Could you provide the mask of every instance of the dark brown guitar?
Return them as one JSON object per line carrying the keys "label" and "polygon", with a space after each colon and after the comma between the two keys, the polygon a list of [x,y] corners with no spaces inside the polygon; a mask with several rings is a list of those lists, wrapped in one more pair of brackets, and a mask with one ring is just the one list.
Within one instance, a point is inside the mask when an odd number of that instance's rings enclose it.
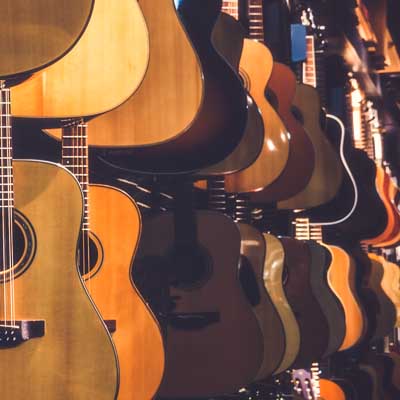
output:
{"label": "dark brown guitar", "polygon": [[212,33],[221,9],[221,0],[185,0],[180,2],[178,9],[181,19],[198,54],[202,67],[204,83],[204,88],[202,105],[196,118],[188,129],[177,137],[164,143],[145,147],[128,148],[98,149],[98,155],[109,165],[128,171],[139,171],[153,173],[185,173],[201,169],[219,162],[224,159],[233,151],[240,141],[245,130],[247,117],[247,100],[245,91],[238,76],[215,49],[211,39]]}
{"label": "dark brown guitar", "polygon": [[[202,176],[209,176],[233,173],[248,167],[256,160],[262,149],[264,136],[264,128],[262,116],[256,104],[249,94],[247,94],[248,107],[246,128],[243,136],[240,142],[233,152],[220,162],[198,172],[197,175]],[[215,48],[220,53],[237,73],[239,70],[239,65],[245,34],[244,29],[238,21],[225,13],[221,13],[213,31],[212,40]],[[229,35],[225,34],[229,31]]]}
{"label": "dark brown guitar", "polygon": [[[170,307],[163,313],[166,324],[166,365],[164,377],[159,392],[160,396],[171,399],[198,397],[207,397],[234,392],[252,382],[260,369],[263,355],[263,337],[257,320],[250,305],[243,292],[239,280],[239,266],[241,237],[235,223],[228,216],[212,211],[193,211],[188,188],[184,184],[182,188],[178,188],[175,197],[174,213],[164,212],[144,219],[143,224],[142,236],[133,269],[145,273],[158,267],[158,278],[167,279],[170,302]],[[146,286],[136,281],[145,297],[149,291]],[[156,303],[150,298],[146,298],[152,305]]]}
{"label": "dark brown guitar", "polygon": [[[284,285],[286,296],[299,324],[301,341],[300,342],[300,349],[296,359],[292,366],[294,368],[302,368],[310,366],[315,361],[321,359],[328,349],[329,341],[329,326],[326,318],[313,292],[311,281],[311,268],[312,258],[310,250],[308,246],[305,242],[290,238],[280,238],[285,250],[285,262],[286,274]],[[318,335],[314,334],[318,331]]]}
{"label": "dark brown guitar", "polygon": [[288,161],[283,171],[275,181],[262,190],[250,194],[252,201],[260,203],[269,203],[286,199],[298,193],[305,188],[312,176],[314,165],[314,149],[310,140],[304,128],[293,116],[291,109],[296,90],[296,77],[289,67],[279,63],[274,62],[271,74],[266,91],[266,96],[270,104],[275,108],[283,122],[290,135],[290,141]]}

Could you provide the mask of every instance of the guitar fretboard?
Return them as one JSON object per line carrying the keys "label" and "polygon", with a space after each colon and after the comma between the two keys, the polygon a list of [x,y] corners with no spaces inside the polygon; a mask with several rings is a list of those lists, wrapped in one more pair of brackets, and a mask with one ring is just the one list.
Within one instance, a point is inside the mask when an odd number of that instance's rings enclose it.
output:
{"label": "guitar fretboard", "polygon": [[239,18],[238,4],[238,0],[230,0],[232,1],[227,0],[223,0],[222,11],[230,15],[236,19],[238,20]]}
{"label": "guitar fretboard", "polygon": [[295,225],[295,235],[296,239],[301,240],[314,240],[318,242],[322,242],[323,238],[322,231],[322,227],[319,225],[310,225],[310,222],[308,218],[296,218],[294,223]]}
{"label": "guitar fretboard", "polygon": [[13,155],[12,148],[11,114],[10,89],[8,88],[0,88],[0,208],[3,213],[8,210],[12,210],[14,206],[14,197],[13,176],[12,159]]}
{"label": "guitar fretboard", "polygon": [[306,59],[303,65],[303,82],[316,88],[317,86],[316,61],[315,60],[315,49],[314,38],[311,34],[306,37]]}
{"label": "guitar fretboard", "polygon": [[62,164],[75,175],[81,186],[83,192],[84,200],[83,230],[89,230],[89,177],[87,132],[87,124],[80,124],[75,126],[65,127],[62,130]]}
{"label": "guitar fretboard", "polygon": [[259,41],[264,42],[264,30],[263,7],[263,0],[248,0],[248,7],[249,29],[249,37]]}

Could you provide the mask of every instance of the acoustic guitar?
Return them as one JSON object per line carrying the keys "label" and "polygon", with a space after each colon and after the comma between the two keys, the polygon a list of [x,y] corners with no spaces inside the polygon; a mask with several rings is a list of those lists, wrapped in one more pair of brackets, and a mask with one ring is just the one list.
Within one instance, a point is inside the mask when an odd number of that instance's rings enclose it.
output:
{"label": "acoustic guitar", "polygon": [[0,45],[0,53],[2,57],[0,68],[0,75],[1,79],[8,78],[26,76],[52,63],[67,53],[76,44],[86,27],[92,11],[94,0],[72,0],[67,3],[60,4],[52,0],[27,1],[23,0],[5,0],[0,3],[0,12],[3,17],[3,22],[0,29],[0,35],[3,39]]}
{"label": "acoustic guitar", "polygon": [[[334,308],[330,307],[331,310],[330,315],[335,317],[331,319],[331,323],[339,326],[332,329],[336,331],[332,344],[337,340],[341,341],[338,348],[336,350],[340,351],[353,346],[360,341],[366,328],[362,305],[357,293],[356,282],[356,266],[354,260],[346,251],[339,247],[324,243],[323,238],[323,226],[310,223],[307,218],[296,218],[296,234],[298,238],[305,239],[313,239],[323,246],[328,254],[325,254],[325,261],[330,264],[327,269],[326,279],[329,287],[335,295],[335,300],[340,302],[341,306],[341,310],[335,313]],[[341,324],[344,323],[344,337],[341,333]],[[317,269],[320,269],[317,264]]]}
{"label": "acoustic guitar", "polygon": [[[344,173],[344,169],[338,154],[333,148],[321,126],[321,107],[323,96],[316,89],[316,88],[321,92],[323,89],[320,83],[319,76],[321,73],[321,68],[317,68],[316,58],[315,54],[316,50],[316,45],[314,35],[308,35],[306,57],[301,74],[303,84],[298,84],[295,97],[293,104],[293,109],[296,117],[302,121],[306,131],[308,133],[314,147],[315,159],[315,165],[313,174],[306,188],[301,192],[289,199],[278,203],[278,207],[282,209],[306,209],[318,206],[326,203],[332,200],[337,194],[341,186]],[[327,186],[325,182],[331,183]]]}
{"label": "acoustic guitar", "polygon": [[[91,59],[104,64],[104,68],[89,61],[89,65],[97,71],[96,79],[89,75],[90,84],[98,98],[85,98],[79,101],[91,109],[101,101],[103,110],[112,103],[114,107],[122,102],[120,98],[113,102],[108,96],[109,92],[120,94],[124,93],[123,99],[130,98],[111,113],[105,114],[90,123],[90,135],[89,144],[96,146],[124,146],[145,145],[163,142],[176,137],[186,131],[196,117],[204,97],[204,86],[201,67],[198,58],[179,18],[172,0],[158,0],[139,2],[135,0],[125,0],[116,2],[111,0],[98,0],[95,5],[98,9],[98,19],[92,33],[98,39],[107,38],[101,47],[95,45],[88,48],[81,46],[84,52],[88,51]],[[81,71],[79,78],[83,79],[91,72]],[[107,18],[107,28],[102,29],[104,18]],[[70,72],[71,65],[65,66],[66,72]],[[99,50],[104,48],[108,50],[104,53]],[[88,60],[84,53],[83,60]],[[55,99],[56,105],[61,100]],[[127,56],[131,62],[126,63]],[[158,117],[151,116],[154,112]],[[83,87],[78,85],[78,91]]]}
{"label": "acoustic guitar", "polygon": [[[175,181],[174,212],[163,212],[151,215],[143,220],[142,236],[134,263],[134,270],[145,272],[154,271],[154,279],[147,283],[152,285],[157,277],[167,284],[167,303],[169,307],[165,310],[157,310],[166,324],[166,365],[165,372],[158,395],[167,398],[209,397],[234,392],[254,381],[262,363],[263,351],[263,336],[251,306],[245,296],[238,278],[241,239],[237,225],[228,217],[216,211],[194,211],[191,199],[191,185]],[[140,287],[142,293],[151,293],[144,278]],[[160,290],[154,290],[154,295],[158,297]],[[148,301],[153,304],[158,303],[149,297]]]}
{"label": "acoustic guitar", "polygon": [[269,293],[283,324],[285,332],[285,351],[282,359],[275,371],[276,375],[288,369],[294,362],[298,354],[300,347],[300,329],[294,313],[290,306],[284,290],[284,277],[285,279],[284,263],[285,255],[283,246],[279,239],[272,235],[263,233],[267,249],[267,256],[265,260],[264,273],[264,284]]}
{"label": "acoustic guitar", "polygon": [[311,255],[311,262],[309,275],[310,279],[311,290],[325,316],[328,325],[329,333],[329,338],[326,350],[322,357],[322,359],[336,352],[340,347],[343,341],[346,332],[344,309],[342,304],[336,294],[335,287],[331,286],[328,278],[328,274],[332,264],[332,259],[329,251],[323,244],[317,243],[322,241],[322,232],[318,235],[310,229],[309,221],[306,219],[295,218],[295,233],[296,239],[304,240],[307,245]]}
{"label": "acoustic guitar", "polygon": [[[269,378],[273,372],[277,370],[286,355],[286,334],[287,330],[281,318],[281,314],[276,306],[275,300],[279,300],[277,293],[277,287],[282,285],[278,270],[275,276],[274,262],[272,256],[277,255],[265,240],[263,234],[255,228],[248,224],[242,222],[237,224],[240,232],[241,240],[240,281],[258,319],[263,335],[264,350],[262,363],[255,380],[258,381]],[[283,287],[280,292],[283,293]],[[268,246],[268,254],[266,249]]]}
{"label": "acoustic guitar", "polygon": [[[29,117],[29,123],[45,128],[60,125],[60,120],[84,116],[91,116],[105,112],[120,105],[138,88],[145,74],[149,58],[149,40],[147,28],[137,0],[124,0],[116,2],[111,0],[96,0],[90,22],[78,43],[67,55],[54,64],[34,75],[23,84],[12,88],[12,94],[15,104],[13,111],[14,117]],[[57,138],[62,139],[60,130],[52,132]],[[113,129],[108,134],[108,140],[112,141]]]}
{"label": "acoustic guitar", "polygon": [[[247,103],[248,107],[246,128],[243,136],[237,147],[225,159],[218,163],[197,172],[196,175],[200,177],[206,177],[222,175],[233,173],[248,167],[257,159],[263,147],[264,131],[263,119],[257,105],[247,92]],[[212,37],[213,44],[216,49],[225,59],[235,71],[239,72],[239,64],[243,46],[243,42],[245,35],[244,29],[240,23],[235,19],[227,14],[221,13],[213,30]],[[195,186],[206,190],[207,184],[206,180],[195,184]],[[225,34],[229,31],[229,36]]]}
{"label": "acoustic guitar", "polygon": [[[105,149],[96,149],[97,157],[108,165],[123,170],[150,173],[165,173],[182,174],[195,171],[217,163],[224,159],[236,148],[245,131],[247,115],[247,98],[238,76],[235,72],[216,50],[212,42],[212,32],[219,16],[221,7],[221,0],[185,0],[180,2],[178,10],[199,57],[202,67],[203,89],[201,106],[194,120],[184,129],[176,133],[174,138],[155,145],[131,148],[122,147]],[[182,112],[181,105],[185,103],[185,95],[168,100],[176,107],[163,117],[159,111],[165,109],[161,103],[159,108],[151,108],[152,112],[159,113],[156,119],[141,100],[137,107],[146,111],[145,121],[160,121],[159,131],[166,131],[168,118],[175,120]],[[112,124],[103,124],[103,116],[94,121],[94,136],[101,123],[101,131],[109,132],[121,125],[118,115],[113,112],[106,115]],[[191,93],[189,83],[180,74],[178,86],[186,93]],[[131,125],[135,123],[138,113],[130,110],[129,117],[132,123],[128,127],[131,138],[136,129]],[[157,88],[168,94],[172,93],[163,85]],[[164,16],[164,9],[158,11]],[[151,99],[147,91],[145,96]],[[173,71],[180,71],[179,67]],[[183,66],[186,60],[182,59]],[[146,131],[144,126],[142,132]]]}
{"label": "acoustic guitar", "polygon": [[379,256],[373,253],[368,253],[368,257],[370,261],[370,266],[369,277],[367,287],[374,292],[379,302],[379,310],[376,316],[376,328],[371,339],[371,340],[375,340],[379,338],[382,338],[390,333],[393,329],[396,323],[397,313],[394,305],[390,298],[383,289],[382,282],[385,278],[385,270]]}
{"label": "acoustic guitar", "polygon": [[[250,39],[245,39],[240,64],[240,73],[244,85],[255,101],[261,112],[264,124],[264,144],[260,154],[256,161],[249,167],[237,173],[226,177],[226,192],[247,192],[261,190],[276,180],[284,170],[289,156],[289,138],[287,130],[277,113],[265,98],[265,92],[272,70],[273,62],[272,55],[264,43],[262,4],[261,0],[253,0],[248,2],[249,27],[257,26],[257,30],[250,29]],[[238,17],[238,1],[225,1],[226,12],[233,12],[234,16]],[[235,12],[234,10],[233,3],[236,7]]]}
{"label": "acoustic guitar", "polygon": [[266,92],[267,96],[269,102],[276,110],[290,134],[290,141],[288,161],[285,168],[277,179],[262,190],[251,193],[251,200],[257,203],[270,203],[280,200],[287,199],[303,190],[310,180],[313,173],[314,165],[314,149],[308,135],[301,124],[294,117],[291,111],[291,108],[296,89],[296,77],[289,67],[274,61]]}
{"label": "acoustic guitar", "polygon": [[[131,280],[131,266],[139,241],[141,226],[141,217],[137,206],[133,199],[119,189],[110,186],[89,184],[88,129],[85,123],[62,129],[62,164],[73,173],[81,185],[84,201],[84,215],[78,253],[79,268],[88,290],[104,320],[112,324],[112,337],[118,354],[120,383],[118,398],[122,400],[134,398],[146,400],[153,397],[161,381],[164,368],[164,353],[163,340],[158,323]],[[123,232],[124,238],[122,241],[118,232]]]}
{"label": "acoustic guitar", "polygon": [[[329,327],[327,319],[316,298],[311,286],[311,253],[306,243],[292,238],[280,238],[285,254],[285,271],[284,288],[286,296],[297,320],[300,331],[300,347],[299,352],[291,368],[303,368],[309,366],[313,361],[321,359],[327,350],[329,341]],[[318,331],[318,336],[312,333]]]}

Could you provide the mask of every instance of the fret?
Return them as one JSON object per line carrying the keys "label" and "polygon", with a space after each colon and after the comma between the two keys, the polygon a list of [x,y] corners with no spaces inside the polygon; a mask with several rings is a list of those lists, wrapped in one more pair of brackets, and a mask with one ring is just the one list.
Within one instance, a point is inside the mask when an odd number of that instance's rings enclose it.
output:
{"label": "fret", "polygon": [[262,0],[248,0],[247,10],[248,14],[249,22],[249,34],[250,38],[264,42],[264,28],[263,7]]}

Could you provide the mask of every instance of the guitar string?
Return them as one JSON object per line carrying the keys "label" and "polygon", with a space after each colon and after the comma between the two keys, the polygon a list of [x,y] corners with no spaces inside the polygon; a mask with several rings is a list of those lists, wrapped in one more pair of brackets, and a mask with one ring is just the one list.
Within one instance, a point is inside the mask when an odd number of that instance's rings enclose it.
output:
{"label": "guitar string", "polygon": [[[9,267],[10,267],[9,271],[10,303],[10,313],[11,325],[15,327],[15,309],[14,276],[14,234],[13,201],[13,178],[12,169],[11,169],[9,174],[7,174],[8,178],[8,194],[9,198],[8,213],[9,239],[9,247],[10,254]],[[8,87],[6,90],[6,128],[8,140],[7,150],[8,156],[9,164],[12,168],[12,158],[11,115],[11,107],[10,90]]]}
{"label": "guitar string", "polygon": [[4,82],[1,82],[0,91],[0,103],[1,111],[0,115],[1,149],[1,179],[2,201],[1,207],[2,213],[2,269],[3,299],[3,303],[4,324],[7,325],[7,300],[6,273],[6,205],[7,201],[6,196],[6,185],[5,178],[7,173],[8,169],[6,169],[7,165],[7,159],[4,150],[4,142],[7,147],[7,142],[3,126],[4,102]]}

